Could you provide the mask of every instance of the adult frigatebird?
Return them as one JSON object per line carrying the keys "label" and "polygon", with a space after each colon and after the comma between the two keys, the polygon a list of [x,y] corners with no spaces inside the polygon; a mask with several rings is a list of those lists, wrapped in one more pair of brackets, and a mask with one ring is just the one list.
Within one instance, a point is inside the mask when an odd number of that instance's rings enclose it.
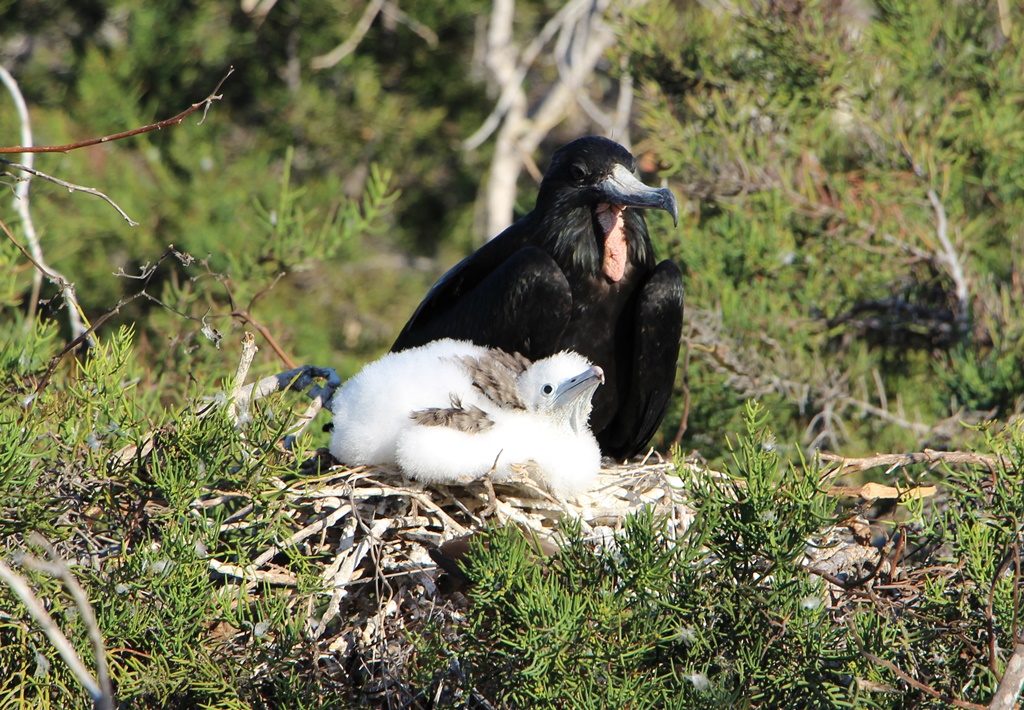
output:
{"label": "adult frigatebird", "polygon": [[565,349],[575,350],[603,369],[606,381],[596,393],[590,423],[604,454],[618,458],[633,456],[645,446],[662,420],[673,386],[682,325],[683,293],[680,269],[668,259],[657,264],[641,208],[665,209],[677,221],[677,202],[669,189],[645,186],[635,175],[635,159],[625,148],[611,140],[592,136],[574,140],[556,151],[542,181],[534,209],[447,272],[430,290],[395,341],[392,351],[399,351],[445,337],[462,339],[539,359]]}

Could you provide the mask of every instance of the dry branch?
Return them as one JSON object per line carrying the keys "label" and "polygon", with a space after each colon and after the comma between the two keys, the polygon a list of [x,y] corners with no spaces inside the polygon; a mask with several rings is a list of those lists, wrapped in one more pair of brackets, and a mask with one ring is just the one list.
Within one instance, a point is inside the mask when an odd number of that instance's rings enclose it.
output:
{"label": "dry branch", "polygon": [[942,247],[942,260],[946,262],[950,276],[954,283],[957,300],[957,317],[960,322],[966,319],[969,307],[969,293],[967,281],[961,260],[948,235],[948,222],[945,209],[935,190],[930,188],[926,193],[936,216],[936,234]]}
{"label": "dry branch", "polygon": [[1012,710],[1015,706],[1024,682],[1024,642],[1017,642],[995,693],[989,705],[989,710]]}
{"label": "dry branch", "polygon": [[[14,207],[19,216],[31,254],[30,260],[36,267],[29,304],[29,321],[34,317],[40,294],[43,275],[60,287],[68,313],[68,319],[73,338],[81,335],[84,330],[79,306],[73,285],[60,273],[46,264],[39,239],[31,216],[29,195],[30,179],[22,179],[17,181],[14,192]],[[4,83],[14,102],[21,126],[21,141],[26,147],[34,144],[27,106],[18,84],[6,68],[0,66],[0,80]],[[24,165],[18,167],[31,174],[37,174],[33,167],[34,157],[33,152],[25,152]],[[13,242],[13,238],[4,224],[4,231]]]}
{"label": "dry branch", "polygon": [[965,701],[945,695],[907,673],[891,662],[861,649],[861,651],[865,658],[871,662],[885,667],[910,686],[944,702],[954,707],[970,710],[986,710],[986,706]]}
{"label": "dry branch", "polygon": [[[608,132],[615,132],[617,140],[629,144],[627,126],[632,90],[631,81],[622,82],[615,118],[609,118],[584,90],[598,63],[615,39],[614,25],[629,7],[642,4],[643,0],[614,5],[608,0],[572,0],[559,9],[525,48],[517,45],[513,38],[514,0],[494,0],[487,27],[483,50],[484,62],[490,78],[499,87],[499,97],[493,110],[478,129],[464,142],[464,149],[474,150],[496,132],[495,149],[485,190],[486,232],[489,237],[495,235],[512,221],[517,181],[524,167],[530,166],[533,153],[552,129],[563,120],[573,103],[580,105]],[[549,85],[531,105],[527,89],[527,79],[542,53],[553,39],[552,58],[558,69],[558,79]]]}
{"label": "dry branch", "polygon": [[2,164],[48,181],[66,189],[70,192],[81,192],[101,198],[117,211],[120,216],[132,227],[138,226],[139,223],[130,218],[128,214],[109,196],[95,188],[69,182],[38,170],[30,166],[0,158],[0,164]]}
{"label": "dry branch", "polygon": [[384,0],[370,0],[349,36],[340,44],[329,52],[312,58],[310,65],[312,69],[317,71],[332,68],[354,51],[365,36],[384,5]]}
{"label": "dry branch", "polygon": [[94,652],[97,669],[97,678],[92,676],[68,639],[57,625],[24,577],[0,560],[0,577],[20,599],[32,617],[64,660],[77,680],[90,695],[97,710],[112,710],[116,706],[107,668],[105,648],[95,615],[85,593],[64,562],[49,543],[36,533],[30,539],[44,548],[51,560],[47,563],[26,554],[21,557],[21,565],[46,572],[60,579],[68,590],[88,631]]}
{"label": "dry branch", "polygon": [[993,471],[1013,469],[1013,465],[1007,458],[998,455],[953,451],[938,451],[927,449],[923,451],[898,454],[880,454],[868,457],[846,457],[839,455],[821,452],[818,455],[822,461],[837,465],[823,475],[823,480],[852,471],[860,471],[884,467],[887,474],[899,468],[911,465],[925,463],[933,466],[942,463],[953,465],[973,465],[984,466]]}
{"label": "dry branch", "polygon": [[140,127],[96,138],[60,145],[36,146],[0,146],[0,154],[25,153],[65,153],[85,147],[111,142],[177,125],[201,108],[203,109],[203,116],[199,123],[201,125],[212,103],[222,99],[222,94],[218,93],[228,78],[234,71],[233,65],[221,79],[211,93],[201,101],[194,103],[189,107],[172,117]]}

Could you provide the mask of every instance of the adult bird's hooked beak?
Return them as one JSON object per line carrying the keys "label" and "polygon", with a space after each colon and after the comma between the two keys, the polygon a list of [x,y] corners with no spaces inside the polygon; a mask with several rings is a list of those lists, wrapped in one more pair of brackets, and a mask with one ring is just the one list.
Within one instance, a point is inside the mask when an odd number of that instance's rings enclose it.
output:
{"label": "adult bird's hooked beak", "polygon": [[654,208],[666,210],[672,217],[674,225],[678,225],[678,205],[673,193],[667,188],[654,188],[645,184],[623,165],[616,164],[610,176],[595,186],[608,204],[642,208]]}

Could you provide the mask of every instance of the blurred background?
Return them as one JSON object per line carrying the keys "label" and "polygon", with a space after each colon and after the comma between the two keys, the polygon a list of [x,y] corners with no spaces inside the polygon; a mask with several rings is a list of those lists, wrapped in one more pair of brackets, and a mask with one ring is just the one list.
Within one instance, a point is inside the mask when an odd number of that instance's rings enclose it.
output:
{"label": "blurred background", "polygon": [[[158,389],[165,404],[211,390],[234,371],[242,330],[258,331],[260,373],[277,372],[289,361],[334,366],[345,376],[386,349],[431,283],[451,265],[532,206],[538,180],[556,146],[585,133],[607,134],[634,150],[646,182],[670,184],[682,203],[679,227],[659,213],[649,217],[658,253],[684,266],[687,301],[678,390],[656,446],[675,442],[712,460],[727,454],[725,434],[739,428],[745,399],[755,397],[767,404],[780,447],[848,453],[967,445],[977,433],[967,425],[1016,416],[1024,389],[1021,299],[1024,238],[1024,11],[1010,0],[635,1],[463,0],[205,0],[201,2],[0,0],[0,63],[16,79],[28,105],[35,144],[62,144],[133,128],[174,115],[206,96],[235,67],[202,125],[197,112],[177,126],[101,146],[35,157],[40,171],[103,191],[139,223],[133,228],[102,200],[37,179],[32,182],[31,215],[45,259],[75,284],[84,314],[94,320],[133,296],[98,332],[133,322],[144,387]],[[34,339],[65,340],[71,333],[56,287],[43,282],[41,314],[32,314],[33,267],[6,238],[0,245],[0,340],[33,370]],[[4,166],[0,216],[24,245],[27,227],[12,202],[16,169]],[[0,94],[0,146],[21,143],[21,124],[7,92]],[[41,317],[44,323],[26,339],[25,324]]]}

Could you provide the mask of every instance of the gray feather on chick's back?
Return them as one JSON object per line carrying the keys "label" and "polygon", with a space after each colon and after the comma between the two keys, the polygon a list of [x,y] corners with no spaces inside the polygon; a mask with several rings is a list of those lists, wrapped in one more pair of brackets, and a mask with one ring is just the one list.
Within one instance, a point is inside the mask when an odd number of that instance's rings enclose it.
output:
{"label": "gray feather on chick's back", "polygon": [[499,349],[493,349],[478,357],[466,356],[458,358],[471,377],[473,386],[485,396],[500,407],[523,410],[526,408],[518,389],[518,377],[530,366],[530,361],[519,353],[508,353]]}
{"label": "gray feather on chick's back", "polygon": [[410,418],[417,424],[428,426],[437,426],[448,427],[462,432],[479,433],[489,429],[495,424],[484,411],[474,405],[464,406],[459,398],[451,395],[451,407],[445,408],[430,408],[412,412]]}

